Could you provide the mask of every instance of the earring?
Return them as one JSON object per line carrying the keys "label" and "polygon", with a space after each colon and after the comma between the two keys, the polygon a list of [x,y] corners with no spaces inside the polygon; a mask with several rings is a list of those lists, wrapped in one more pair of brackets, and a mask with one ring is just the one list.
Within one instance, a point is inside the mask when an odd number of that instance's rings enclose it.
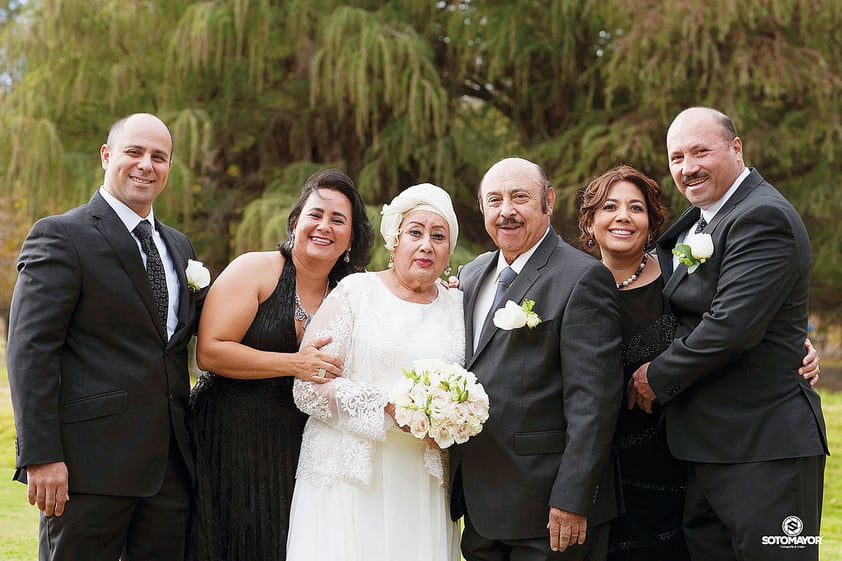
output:
{"label": "earring", "polygon": [[291,234],[289,238],[289,246],[291,250],[294,246],[295,241],[295,237],[294,234]]}
{"label": "earring", "polygon": [[390,255],[388,264],[388,268],[390,269],[394,267],[394,253],[393,251]]}
{"label": "earring", "polygon": [[349,263],[350,261],[350,256],[351,248],[349,247],[346,251],[344,257],[343,256],[343,260],[345,263]]}
{"label": "earring", "polygon": [[596,244],[594,238],[590,238],[587,242],[587,246],[592,249],[595,245]]}
{"label": "earring", "polygon": [[449,264],[445,270],[444,270],[443,274],[445,277],[449,277],[451,274],[452,270],[450,265]]}

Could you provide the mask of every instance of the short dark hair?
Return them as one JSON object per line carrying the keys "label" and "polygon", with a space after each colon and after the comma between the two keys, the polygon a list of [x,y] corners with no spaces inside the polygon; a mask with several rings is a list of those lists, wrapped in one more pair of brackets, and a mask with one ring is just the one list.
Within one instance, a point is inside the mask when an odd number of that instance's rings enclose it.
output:
{"label": "short dark hair", "polygon": [[351,223],[352,227],[352,241],[349,263],[340,257],[328,275],[330,285],[334,286],[343,278],[349,274],[364,271],[370,261],[374,238],[373,227],[368,217],[364,203],[351,178],[336,169],[327,169],[310,176],[303,185],[300,196],[288,216],[286,229],[287,239],[278,246],[284,257],[291,260],[295,228],[304,206],[311,195],[322,189],[329,189],[337,191],[349,199],[352,209]]}
{"label": "short dark hair", "polygon": [[581,192],[581,202],[578,218],[578,225],[581,233],[579,239],[581,248],[594,255],[598,255],[600,251],[597,244],[589,245],[589,241],[593,239],[587,229],[592,226],[596,212],[605,202],[611,187],[619,181],[627,181],[635,185],[641,190],[647,209],[649,225],[649,241],[654,241],[662,234],[668,210],[662,201],[662,190],[658,183],[633,167],[626,165],[621,165],[606,172],[592,180]]}

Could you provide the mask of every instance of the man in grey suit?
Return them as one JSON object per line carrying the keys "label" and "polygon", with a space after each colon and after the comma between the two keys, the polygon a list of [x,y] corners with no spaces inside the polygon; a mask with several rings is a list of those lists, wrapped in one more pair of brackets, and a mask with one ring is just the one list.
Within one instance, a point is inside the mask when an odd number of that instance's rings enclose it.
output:
{"label": "man in grey suit", "polygon": [[[811,248],[807,232],[795,208],[756,171],[745,166],[741,141],[730,118],[716,110],[698,107],[685,110],[674,119],[667,134],[668,161],[676,186],[692,205],[658,242],[658,253],[665,280],[664,299],[679,322],[675,340],[663,354],[634,373],[630,386],[630,401],[646,409],[656,396],[664,406],[666,431],[671,453],[690,462],[684,525],[691,556],[694,560],[817,560],[825,455],[828,449],[819,396],[801,376],[795,375],[801,363],[807,323]],[[713,253],[692,272],[670,252],[695,232],[709,236]]]}
{"label": "man in grey suit", "polygon": [[[480,184],[479,201],[486,228],[499,250],[482,256],[464,267],[459,278],[464,294],[467,368],[475,373],[490,397],[490,416],[480,434],[451,451],[451,515],[455,519],[464,514],[463,555],[469,561],[577,559],[604,559],[607,551],[607,522],[617,514],[611,444],[622,388],[617,292],[611,273],[597,261],[567,244],[553,230],[549,222],[556,194],[538,165],[516,157],[500,161],[489,169]],[[509,301],[519,305],[530,299],[542,321],[535,326],[499,327],[491,316]]]}
{"label": "man in grey suit", "polygon": [[185,416],[189,390],[187,347],[198,319],[197,303],[205,292],[191,290],[185,269],[195,253],[188,237],[154,218],[151,205],[166,186],[172,158],[172,135],[164,123],[151,114],[135,114],[114,123],[100,152],[105,181],[89,202],[62,215],[43,218],[34,225],[22,247],[9,323],[8,370],[17,434],[17,479],[28,484],[28,500],[41,510],[39,553],[40,560],[118,560],[183,559],[193,463]]}

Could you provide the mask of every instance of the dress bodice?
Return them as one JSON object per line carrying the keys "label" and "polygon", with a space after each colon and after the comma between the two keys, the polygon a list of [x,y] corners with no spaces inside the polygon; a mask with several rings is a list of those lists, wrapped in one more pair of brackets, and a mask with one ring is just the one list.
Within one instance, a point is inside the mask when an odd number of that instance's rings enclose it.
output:
{"label": "dress bodice", "polygon": [[[298,344],[294,321],[295,269],[292,259],[286,258],[274,292],[265,301],[260,304],[249,328],[241,341],[243,345],[262,351],[292,353],[298,351]],[[285,394],[290,395],[293,382],[293,376],[285,376],[263,379],[236,379],[214,374],[214,383],[225,386],[232,390],[246,386],[253,390],[259,387],[274,391],[283,390]]]}
{"label": "dress bodice", "polygon": [[677,321],[670,315],[664,313],[662,294],[664,286],[663,278],[659,276],[656,280],[646,285],[619,292],[620,318],[623,340],[621,350],[626,382],[637,367],[651,360],[665,350],[673,340]]}
{"label": "dress bodice", "polygon": [[296,287],[295,278],[295,269],[292,259],[286,258],[282,272],[274,291],[265,301],[260,304],[251,325],[242,340],[242,344],[259,350],[290,353],[298,351],[298,346],[294,321],[294,299]]}
{"label": "dress bodice", "polygon": [[[461,292],[440,287],[438,296],[431,304],[418,304],[401,300],[388,289],[376,273],[361,273],[346,277],[328,297],[314,317],[303,342],[315,337],[330,336],[333,341],[321,349],[343,360],[343,375],[324,384],[296,381],[293,392],[297,406],[310,415],[303,440],[298,476],[322,483],[336,479],[355,481],[367,485],[372,477],[374,442],[384,440],[390,430],[399,431],[384,411],[391,389],[403,376],[402,369],[411,367],[414,360],[435,358],[464,366],[464,324]],[[429,473],[444,481],[445,477],[441,451],[428,448],[425,459]]]}

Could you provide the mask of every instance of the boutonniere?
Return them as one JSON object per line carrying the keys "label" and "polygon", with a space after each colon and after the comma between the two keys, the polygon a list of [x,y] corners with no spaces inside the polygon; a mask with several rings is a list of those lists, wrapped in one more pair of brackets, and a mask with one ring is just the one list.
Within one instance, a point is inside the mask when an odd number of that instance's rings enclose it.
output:
{"label": "boutonniere", "polygon": [[512,330],[526,326],[531,329],[541,323],[541,318],[533,310],[536,301],[527,299],[520,305],[511,300],[507,301],[505,307],[497,310],[493,317],[493,322],[496,327],[505,330]]}
{"label": "boutonniere", "polygon": [[210,283],[211,278],[209,270],[205,267],[201,261],[197,261],[189,258],[186,270],[186,275],[189,289],[193,292],[196,292],[208,286]]}
{"label": "boutonniere", "polygon": [[703,233],[690,235],[684,243],[675,245],[677,246],[671,251],[675,255],[679,257],[679,262],[688,266],[688,274],[692,274],[699,266],[712,256],[714,249],[712,238],[709,234]]}

